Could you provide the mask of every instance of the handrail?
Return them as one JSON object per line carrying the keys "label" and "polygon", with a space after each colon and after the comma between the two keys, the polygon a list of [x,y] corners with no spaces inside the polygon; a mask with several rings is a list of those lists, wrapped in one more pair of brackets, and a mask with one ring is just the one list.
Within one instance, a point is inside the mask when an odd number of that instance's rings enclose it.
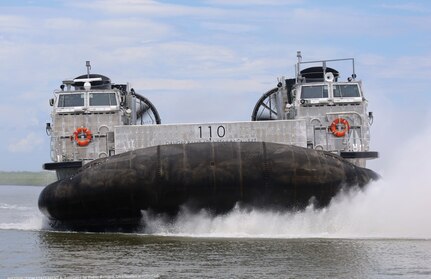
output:
{"label": "handrail", "polygon": [[310,64],[321,63],[324,70],[324,75],[326,71],[326,63],[329,62],[349,61],[352,61],[352,76],[353,80],[356,78],[354,58],[350,58],[332,59],[320,60],[306,61],[302,61],[302,58],[301,51],[297,51],[297,61],[295,69],[296,71],[296,78],[298,83],[300,76],[301,69],[300,65],[303,64]]}

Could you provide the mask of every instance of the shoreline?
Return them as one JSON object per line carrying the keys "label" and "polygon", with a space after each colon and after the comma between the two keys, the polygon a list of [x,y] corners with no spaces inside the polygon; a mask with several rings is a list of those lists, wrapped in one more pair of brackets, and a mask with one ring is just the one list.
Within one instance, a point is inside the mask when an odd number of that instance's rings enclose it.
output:
{"label": "shoreline", "polygon": [[0,171],[0,186],[5,185],[12,186],[10,185],[21,186],[45,186],[57,180],[55,172],[43,171],[36,172],[26,171]]}

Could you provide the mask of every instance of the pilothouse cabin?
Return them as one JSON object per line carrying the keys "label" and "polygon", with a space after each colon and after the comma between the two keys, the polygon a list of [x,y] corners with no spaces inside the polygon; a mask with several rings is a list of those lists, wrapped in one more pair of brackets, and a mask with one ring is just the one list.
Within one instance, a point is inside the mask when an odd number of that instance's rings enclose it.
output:
{"label": "pilothouse cabin", "polygon": [[[330,151],[336,153],[358,165],[364,167],[366,159],[376,158],[378,154],[369,150],[370,138],[370,129],[373,119],[372,112],[367,112],[367,101],[364,96],[361,81],[356,79],[354,58],[312,61],[303,62],[299,51],[297,55],[298,61],[295,68],[296,76],[290,79],[281,78],[276,88],[265,93],[255,106],[251,119],[255,121],[270,120],[301,120],[305,122],[305,127],[298,126],[297,130],[306,129],[306,146],[313,149]],[[352,75],[342,80],[338,71],[327,65],[341,62],[351,64]],[[305,68],[303,67],[310,64],[314,66]]]}
{"label": "pilothouse cabin", "polygon": [[87,74],[79,76],[74,79],[63,81],[59,90],[54,90],[54,98],[50,99],[50,104],[53,108],[51,113],[52,123],[47,123],[46,131],[51,137],[51,158],[53,162],[44,164],[44,168],[48,170],[56,170],[59,179],[73,174],[84,164],[96,159],[115,155],[114,138],[114,127],[128,125],[160,124],[160,118],[158,112],[150,101],[137,93],[127,84],[113,84],[108,77],[98,74],[90,74],[90,64],[87,60]]}

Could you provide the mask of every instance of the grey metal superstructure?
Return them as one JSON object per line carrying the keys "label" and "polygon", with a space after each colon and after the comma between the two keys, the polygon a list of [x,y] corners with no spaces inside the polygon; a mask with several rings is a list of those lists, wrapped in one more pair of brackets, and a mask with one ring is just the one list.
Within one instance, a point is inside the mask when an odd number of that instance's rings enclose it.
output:
{"label": "grey metal superstructure", "polygon": [[[87,61],[87,74],[70,80],[64,80],[60,90],[54,91],[54,98],[49,101],[53,109],[51,115],[53,123],[47,123],[47,131],[51,138],[51,158],[53,162],[44,164],[45,169],[56,170],[59,179],[72,175],[82,166],[96,159],[107,157],[137,149],[163,145],[205,142],[271,142],[333,152],[364,168],[366,160],[378,157],[376,152],[370,151],[370,128],[373,118],[372,113],[367,113],[367,101],[364,96],[361,81],[356,80],[355,66],[353,58],[302,62],[301,52],[297,52],[298,60],[295,67],[296,75],[291,79],[280,78],[276,88],[270,90],[261,97],[254,108],[251,121],[235,122],[172,124],[154,125],[160,123],[160,118],[156,109],[150,101],[137,93],[127,84],[113,84],[108,77],[96,74],[90,74],[90,65]],[[341,81],[337,70],[328,66],[335,62],[346,62],[352,65],[352,74],[347,80]],[[303,70],[304,65],[313,65]]]}

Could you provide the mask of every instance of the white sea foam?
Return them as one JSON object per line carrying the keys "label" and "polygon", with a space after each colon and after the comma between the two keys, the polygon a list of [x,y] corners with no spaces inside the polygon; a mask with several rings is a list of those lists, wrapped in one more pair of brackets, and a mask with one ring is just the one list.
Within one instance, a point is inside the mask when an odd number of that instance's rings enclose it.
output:
{"label": "white sea foam", "polygon": [[15,218],[12,218],[15,220],[4,220],[0,224],[0,229],[5,230],[40,230],[45,227],[46,227],[44,218],[42,214],[41,214],[37,211],[33,211],[31,212],[27,212],[27,214],[20,215]]}
{"label": "white sea foam", "polygon": [[30,207],[14,205],[15,204],[0,203],[0,209],[4,209],[19,210],[29,210],[30,208]]}

